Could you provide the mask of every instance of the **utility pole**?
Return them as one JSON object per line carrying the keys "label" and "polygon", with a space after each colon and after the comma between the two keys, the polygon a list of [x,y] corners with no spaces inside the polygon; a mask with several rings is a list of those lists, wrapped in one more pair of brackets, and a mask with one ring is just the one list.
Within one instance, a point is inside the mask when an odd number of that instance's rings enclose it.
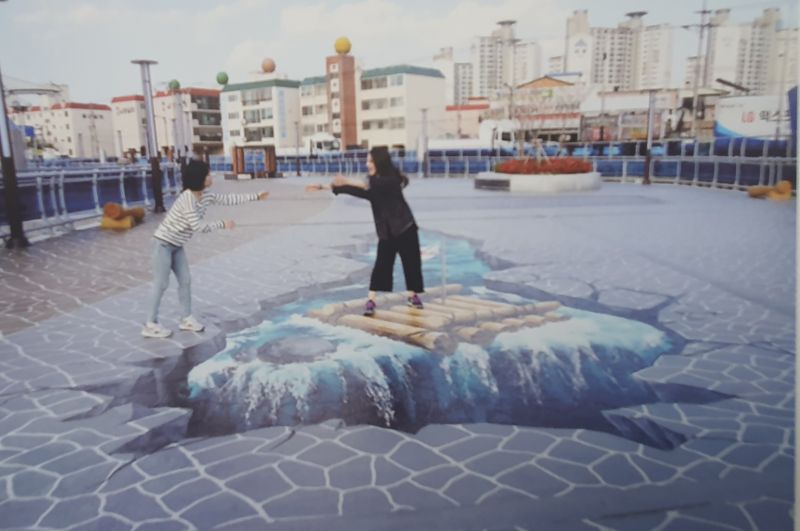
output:
{"label": "utility pole", "polygon": [[147,148],[150,161],[152,176],[152,186],[154,198],[154,212],[158,213],[165,212],[163,200],[162,177],[159,152],[157,147],[155,123],[154,111],[152,97],[152,88],[149,68],[151,64],[157,64],[157,61],[147,60],[133,60],[132,63],[140,65],[140,70],[142,81],[146,113]]}
{"label": "utility pole", "polygon": [[296,172],[297,176],[301,176],[301,168],[299,151],[300,143],[300,138],[299,121],[294,121],[296,142]]}
{"label": "utility pole", "polygon": [[775,138],[776,142],[780,137],[781,127],[781,123],[783,119],[783,107],[786,96],[784,92],[784,86],[786,73],[788,50],[790,43],[788,39],[784,39],[784,43],[782,52],[780,56],[782,60],[780,79],[778,89],[778,115],[776,121]]}
{"label": "utility pole", "polygon": [[423,156],[422,160],[423,168],[423,176],[427,178],[430,174],[429,169],[428,142],[427,113],[428,108],[421,108],[422,120],[422,152]]}
{"label": "utility pole", "polygon": [[10,231],[10,236],[6,242],[6,247],[10,249],[19,249],[29,246],[29,242],[24,234],[16,171],[13,154],[5,97],[5,93],[2,80],[2,73],[0,73],[0,166],[3,174],[4,196]]}
{"label": "utility pole", "polygon": [[699,85],[701,74],[701,63],[702,45],[705,32],[706,22],[706,15],[711,12],[707,8],[707,0],[703,0],[703,8],[699,13],[701,16],[701,22],[699,26],[700,31],[699,34],[693,88],[692,118],[691,127],[692,138],[697,138],[697,124],[699,96]]}
{"label": "utility pole", "polygon": [[656,93],[658,91],[650,89],[649,94],[649,104],[647,124],[647,141],[644,172],[643,185],[651,185],[650,175],[652,143],[653,143],[653,124],[655,115]]}

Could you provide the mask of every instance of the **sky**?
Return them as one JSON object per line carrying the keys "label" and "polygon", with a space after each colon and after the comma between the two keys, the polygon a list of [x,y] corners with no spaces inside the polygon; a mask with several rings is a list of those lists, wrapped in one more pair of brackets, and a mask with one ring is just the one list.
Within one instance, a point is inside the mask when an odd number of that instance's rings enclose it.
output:
{"label": "sky", "polygon": [[[232,83],[249,80],[265,56],[275,59],[278,73],[296,79],[324,74],[324,56],[332,55],[335,38],[346,35],[352,42],[352,53],[366,69],[402,63],[428,66],[440,47],[452,46],[458,60],[468,60],[471,38],[490,34],[500,19],[517,19],[516,37],[539,41],[543,49],[542,62],[545,66],[549,56],[563,54],[566,19],[575,9],[587,9],[591,26],[616,26],[629,11],[647,10],[646,24],[698,24],[703,0],[440,0],[359,0],[345,1],[267,0],[0,0],[0,67],[4,75],[36,83],[52,82],[69,85],[72,102],[109,103],[112,97],[142,92],[139,69],[129,61],[142,58],[159,61],[151,68],[154,89],[164,88],[171,79],[178,79],[182,86],[215,87],[216,72],[226,71]],[[768,7],[780,7],[787,26],[797,26],[799,0],[707,0],[708,9],[730,7],[734,21],[749,22]],[[696,53],[697,32],[677,28],[674,33],[673,86],[683,81],[685,58]]]}

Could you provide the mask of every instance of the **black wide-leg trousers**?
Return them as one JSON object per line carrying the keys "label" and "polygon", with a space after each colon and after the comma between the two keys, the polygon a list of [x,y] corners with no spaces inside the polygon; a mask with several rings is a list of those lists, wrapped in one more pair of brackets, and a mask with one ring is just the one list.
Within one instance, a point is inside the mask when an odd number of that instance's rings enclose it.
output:
{"label": "black wide-leg trousers", "polygon": [[393,288],[393,272],[396,254],[399,254],[402,262],[407,290],[419,293],[424,292],[421,264],[421,254],[417,227],[411,227],[399,236],[379,240],[375,264],[371,276],[370,291],[386,291],[391,292]]}

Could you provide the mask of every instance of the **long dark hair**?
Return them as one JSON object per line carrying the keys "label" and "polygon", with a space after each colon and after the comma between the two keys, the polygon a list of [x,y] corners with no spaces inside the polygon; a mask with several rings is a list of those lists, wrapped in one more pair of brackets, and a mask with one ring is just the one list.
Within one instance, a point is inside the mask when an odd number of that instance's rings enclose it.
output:
{"label": "long dark hair", "polygon": [[383,176],[391,176],[400,179],[402,187],[406,187],[409,183],[409,179],[398,169],[396,168],[391,159],[388,147],[384,146],[375,146],[369,151],[376,168],[376,175]]}

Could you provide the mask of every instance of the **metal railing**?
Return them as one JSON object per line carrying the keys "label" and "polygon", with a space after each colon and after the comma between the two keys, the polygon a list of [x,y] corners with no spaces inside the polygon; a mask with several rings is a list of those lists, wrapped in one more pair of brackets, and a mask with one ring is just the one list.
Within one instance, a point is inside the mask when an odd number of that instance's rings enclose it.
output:
{"label": "metal railing", "polygon": [[[102,206],[109,201],[119,203],[124,207],[140,205],[149,206],[153,203],[150,167],[141,166],[98,166],[78,169],[28,170],[19,172],[17,178],[23,221],[23,227],[26,232],[48,231],[52,234],[73,229],[76,222],[98,217],[102,214]],[[166,162],[162,167],[162,188],[165,194],[175,195],[181,191],[180,169],[178,165]],[[4,196],[0,193],[0,237],[5,238],[9,235]]]}

